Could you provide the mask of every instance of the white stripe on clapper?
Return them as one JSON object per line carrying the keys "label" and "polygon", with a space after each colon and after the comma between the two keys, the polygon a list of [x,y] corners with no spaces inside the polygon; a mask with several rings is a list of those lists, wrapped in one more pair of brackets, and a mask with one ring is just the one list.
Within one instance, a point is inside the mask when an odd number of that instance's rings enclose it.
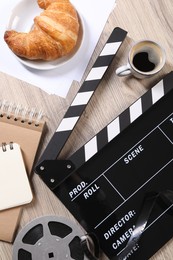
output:
{"label": "white stripe on clapper", "polygon": [[164,96],[164,91],[163,80],[162,80],[152,88],[152,98],[153,104],[157,102],[160,98]]}
{"label": "white stripe on clapper", "polygon": [[84,147],[85,151],[85,161],[88,161],[93,155],[97,153],[98,150],[97,145],[97,141],[96,136],[94,137],[87,143],[86,144]]}
{"label": "white stripe on clapper", "polygon": [[57,132],[72,130],[74,127],[79,117],[79,116],[75,117],[69,118],[64,118],[61,122],[59,126],[56,131]]}
{"label": "white stripe on clapper", "polygon": [[86,81],[93,80],[97,80],[102,78],[107,68],[107,66],[102,66],[104,67],[96,67],[92,68],[92,69],[86,79]]}
{"label": "white stripe on clapper", "polygon": [[141,98],[139,99],[134,103],[130,106],[130,121],[131,123],[142,114],[142,109]]}
{"label": "white stripe on clapper", "polygon": [[71,106],[75,106],[87,104],[93,93],[93,91],[90,91],[86,92],[82,92],[77,94],[74,100],[71,105]]}
{"label": "white stripe on clapper", "polygon": [[117,118],[113,121],[107,126],[108,136],[108,142],[110,142],[114,137],[120,133],[120,128],[119,117]]}
{"label": "white stripe on clapper", "polygon": [[111,43],[107,43],[105,47],[102,51],[100,55],[100,56],[113,55],[116,53],[122,42],[113,42]]}

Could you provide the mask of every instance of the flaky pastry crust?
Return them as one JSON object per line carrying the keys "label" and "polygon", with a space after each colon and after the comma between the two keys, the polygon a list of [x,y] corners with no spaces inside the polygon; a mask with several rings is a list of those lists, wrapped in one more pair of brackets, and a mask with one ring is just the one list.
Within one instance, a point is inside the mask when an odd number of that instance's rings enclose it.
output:
{"label": "flaky pastry crust", "polygon": [[7,44],[12,51],[18,56],[31,60],[45,60],[50,61],[67,55],[73,50],[76,45],[78,37],[79,31],[79,21],[78,16],[76,10],[69,0],[37,0],[38,4],[44,11],[40,15],[35,17],[34,21],[34,25],[31,31],[27,33],[17,32],[13,30],[4,32],[4,39]]}

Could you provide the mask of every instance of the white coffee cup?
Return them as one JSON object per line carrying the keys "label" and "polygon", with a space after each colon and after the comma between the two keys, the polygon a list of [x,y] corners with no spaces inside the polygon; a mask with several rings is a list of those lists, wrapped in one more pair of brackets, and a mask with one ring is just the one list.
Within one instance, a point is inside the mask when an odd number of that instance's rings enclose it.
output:
{"label": "white coffee cup", "polygon": [[160,71],[163,67],[165,63],[166,59],[166,57],[164,49],[157,43],[153,41],[147,40],[142,40],[144,41],[137,42],[131,49],[128,56],[128,62],[127,64],[120,67],[116,70],[116,74],[121,77],[124,76],[132,75],[140,79],[154,75]]}

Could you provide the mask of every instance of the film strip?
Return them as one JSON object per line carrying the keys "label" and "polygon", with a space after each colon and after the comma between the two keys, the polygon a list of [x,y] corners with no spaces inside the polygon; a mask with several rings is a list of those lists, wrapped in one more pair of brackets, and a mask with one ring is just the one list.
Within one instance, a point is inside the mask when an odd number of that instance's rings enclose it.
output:
{"label": "film strip", "polygon": [[96,254],[100,251],[96,247],[100,246],[94,242],[96,241],[91,239],[93,238],[85,233],[76,225],[71,221],[67,219],[62,217],[52,216],[45,216],[36,219],[32,221],[23,228],[18,234],[14,242],[13,251],[13,260],[34,260],[43,259],[48,260],[52,259],[83,260],[98,260],[98,255]]}
{"label": "film strip", "polygon": [[126,258],[126,257],[129,253],[135,247],[139,241],[147,225],[151,214],[153,210],[155,205],[158,203],[163,203],[169,206],[172,204],[173,204],[173,191],[169,190],[168,190],[154,194],[147,194],[145,198],[144,199],[140,214],[136,222],[135,228],[134,229],[127,244],[120,254],[118,256],[114,257],[114,260],[122,260]]}
{"label": "film strip", "polygon": [[55,189],[66,179],[70,176],[85,163],[104,147],[113,139],[146,111],[172,89],[171,83],[173,80],[173,72],[171,72],[167,75],[141,97],[103,129],[83,146],[76,152],[70,157],[66,160],[46,160],[41,163],[36,169],[36,171],[51,190]]}
{"label": "film strip", "polygon": [[36,172],[41,167],[44,160],[52,160],[56,159],[66,142],[79,119],[86,106],[90,100],[95,91],[108,68],[119,49],[127,34],[127,32],[117,26],[113,31],[95,62],[92,68],[73,101],[67,111],[64,117],[42,155],[38,163],[39,167],[37,167]]}

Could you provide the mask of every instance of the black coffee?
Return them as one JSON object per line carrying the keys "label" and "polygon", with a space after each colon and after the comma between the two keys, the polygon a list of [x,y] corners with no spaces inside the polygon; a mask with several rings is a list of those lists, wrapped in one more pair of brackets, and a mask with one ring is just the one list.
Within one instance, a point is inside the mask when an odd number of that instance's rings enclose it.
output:
{"label": "black coffee", "polygon": [[138,53],[134,56],[133,61],[134,66],[139,70],[143,72],[147,72],[152,71],[155,67],[156,65],[149,60],[148,53],[146,52],[142,52]]}

